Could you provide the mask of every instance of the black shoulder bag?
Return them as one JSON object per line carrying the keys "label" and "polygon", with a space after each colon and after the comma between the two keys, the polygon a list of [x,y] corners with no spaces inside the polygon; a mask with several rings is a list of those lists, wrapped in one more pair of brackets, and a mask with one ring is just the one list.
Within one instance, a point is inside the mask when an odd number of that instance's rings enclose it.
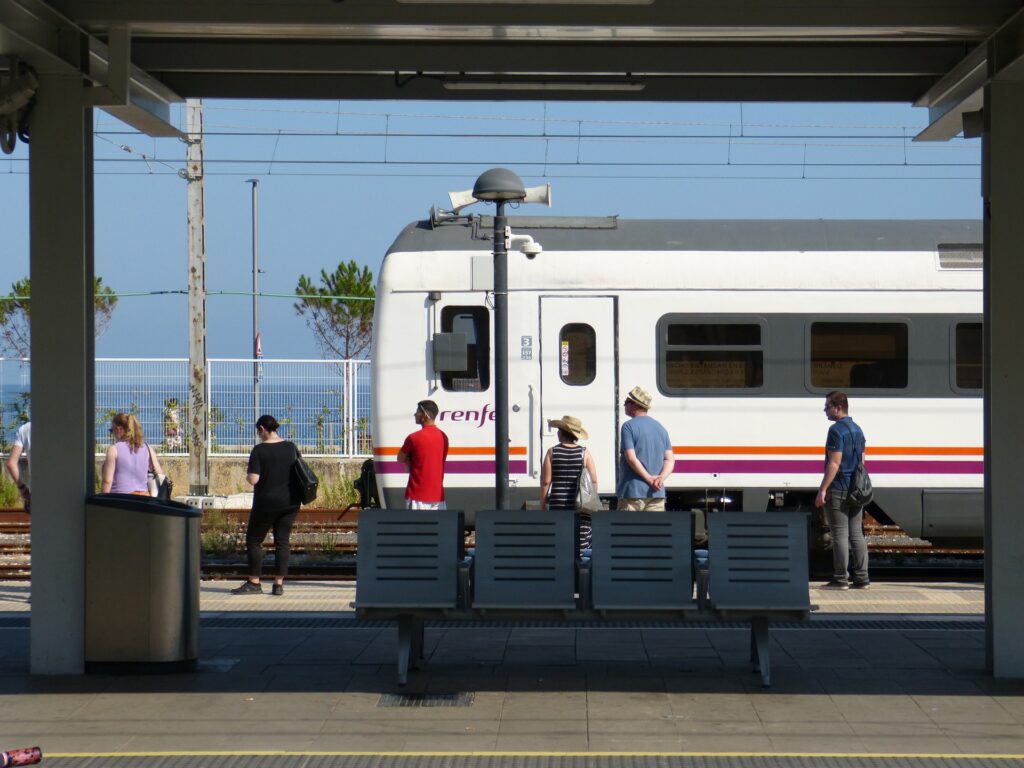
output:
{"label": "black shoulder bag", "polygon": [[857,454],[854,433],[848,426],[844,425],[849,433],[856,461],[854,470],[851,479],[847,497],[852,504],[863,507],[870,503],[873,497],[873,486],[869,475],[864,465],[863,453]]}
{"label": "black shoulder bag", "polygon": [[293,443],[296,453],[296,458],[292,467],[291,480],[295,493],[303,504],[308,504],[314,501],[317,497],[319,481],[315,473],[303,459],[297,447]]}

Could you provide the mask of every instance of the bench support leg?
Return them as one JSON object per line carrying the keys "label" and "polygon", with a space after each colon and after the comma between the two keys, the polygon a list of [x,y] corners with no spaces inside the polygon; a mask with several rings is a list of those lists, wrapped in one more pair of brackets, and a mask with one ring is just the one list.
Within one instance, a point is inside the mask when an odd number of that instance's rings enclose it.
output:
{"label": "bench support leg", "polygon": [[399,615],[398,620],[398,634],[397,665],[398,681],[400,685],[406,685],[408,678],[408,672],[413,646],[413,639],[415,632],[414,626],[416,618],[409,615]]}
{"label": "bench support leg", "polygon": [[751,660],[754,665],[754,671],[760,671],[763,687],[770,687],[770,657],[769,652],[770,646],[769,623],[767,618],[754,616],[751,620]]}
{"label": "bench support leg", "polygon": [[413,669],[418,669],[423,658],[424,654],[423,650],[424,646],[424,622],[422,618],[416,617],[412,617],[410,665]]}

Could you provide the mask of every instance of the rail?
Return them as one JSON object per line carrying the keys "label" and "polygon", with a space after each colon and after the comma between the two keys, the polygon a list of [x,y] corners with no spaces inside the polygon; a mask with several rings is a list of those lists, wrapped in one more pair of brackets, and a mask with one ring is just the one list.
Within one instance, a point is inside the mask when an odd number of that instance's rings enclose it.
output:
{"label": "rail", "polygon": [[[343,509],[301,509],[291,537],[292,565],[290,570],[294,578],[350,578],[354,573],[357,534],[358,508],[351,507]],[[206,510],[201,531],[202,553],[201,570],[203,577],[232,577],[247,574],[244,539],[249,510]],[[31,576],[31,517],[22,510],[0,508],[0,580],[29,580]],[[269,555],[273,549],[273,538],[269,537],[264,543],[264,552]]]}

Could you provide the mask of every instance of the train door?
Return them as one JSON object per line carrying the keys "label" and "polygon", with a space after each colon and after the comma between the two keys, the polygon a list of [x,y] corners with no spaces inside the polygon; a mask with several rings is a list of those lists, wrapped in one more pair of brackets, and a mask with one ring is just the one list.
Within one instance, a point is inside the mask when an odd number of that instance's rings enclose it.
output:
{"label": "train door", "polygon": [[548,420],[572,414],[580,419],[589,436],[584,443],[591,451],[596,462],[600,492],[614,493],[616,460],[616,432],[618,423],[617,390],[617,341],[614,297],[542,296],[540,300],[541,419],[541,458],[557,440],[557,430],[548,428]]}

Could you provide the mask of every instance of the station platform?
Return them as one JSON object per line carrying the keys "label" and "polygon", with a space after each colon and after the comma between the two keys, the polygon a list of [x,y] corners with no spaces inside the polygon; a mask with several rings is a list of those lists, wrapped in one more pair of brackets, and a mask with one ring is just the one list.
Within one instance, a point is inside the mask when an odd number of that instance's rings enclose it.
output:
{"label": "station platform", "polygon": [[983,588],[979,583],[876,583],[867,591],[832,592],[811,587],[811,600],[821,606],[808,625],[773,627],[772,688],[763,690],[748,661],[749,633],[744,627],[618,622],[597,627],[495,621],[480,627],[427,627],[425,664],[403,687],[396,684],[394,625],[356,620],[350,609],[354,588],[339,582],[288,582],[283,596],[234,596],[228,591],[239,582],[208,581],[201,584],[201,669],[191,674],[34,677],[28,673],[30,584],[0,581],[0,750],[39,744],[46,764],[78,766],[232,766],[408,766],[500,768],[525,765],[589,768],[682,765],[744,768],[748,766],[1024,766],[1024,681],[997,681],[985,672]]}

